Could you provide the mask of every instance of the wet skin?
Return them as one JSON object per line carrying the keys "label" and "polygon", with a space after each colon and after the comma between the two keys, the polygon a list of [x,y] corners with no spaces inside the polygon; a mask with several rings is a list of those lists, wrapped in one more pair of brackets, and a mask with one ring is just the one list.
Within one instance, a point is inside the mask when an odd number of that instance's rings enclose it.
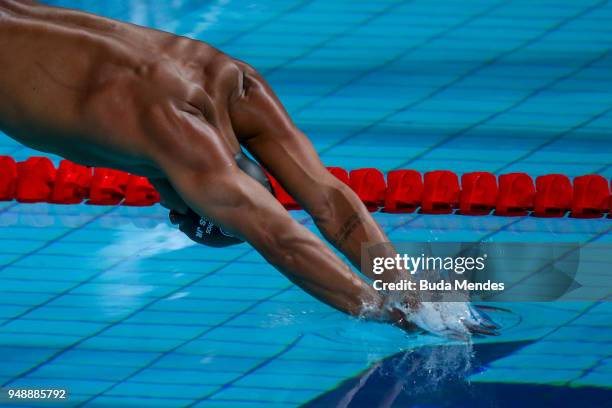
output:
{"label": "wet skin", "polygon": [[[342,311],[354,315],[364,315],[364,304],[372,305],[365,314],[367,318],[393,323],[405,329],[412,328],[399,310],[384,307],[385,298],[358,276],[322,241],[292,218],[268,191],[238,168],[233,158],[242,146],[254,156],[312,216],[317,226],[328,241],[346,255],[354,266],[361,267],[361,242],[377,243],[389,241],[355,194],[326,170],[309,140],[292,122],[276,95],[258,72],[244,62],[237,60],[202,42],[73,10],[44,6],[31,1],[0,0],[0,129],[19,142],[38,150],[56,154],[80,164],[115,168],[148,177],[161,194],[164,205],[182,212],[189,207],[199,214],[209,217],[229,232],[246,240],[272,264],[292,281],[317,298]],[[400,278],[398,272],[382,277],[390,282]],[[390,253],[371,254],[375,256],[395,256],[393,250],[382,250]],[[416,309],[418,301],[407,297],[406,302]]]}

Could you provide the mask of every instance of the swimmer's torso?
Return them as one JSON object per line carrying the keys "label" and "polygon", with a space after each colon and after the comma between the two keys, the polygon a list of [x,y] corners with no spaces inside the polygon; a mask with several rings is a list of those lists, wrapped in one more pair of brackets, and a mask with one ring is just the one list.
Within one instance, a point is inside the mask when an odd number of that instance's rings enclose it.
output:
{"label": "swimmer's torso", "polygon": [[239,149],[227,111],[227,105],[241,74],[234,64],[228,64],[228,57],[205,44],[169,34],[73,11],[29,5],[11,0],[0,0],[0,65],[4,73],[0,76],[0,128],[16,140],[35,149],[57,154],[83,164],[116,168],[150,177],[162,176],[155,163],[156,151],[172,148],[171,143],[189,143],[188,135],[170,143],[165,135],[171,134],[184,135],[190,120],[200,120],[218,130],[219,143],[226,143],[233,152]]}

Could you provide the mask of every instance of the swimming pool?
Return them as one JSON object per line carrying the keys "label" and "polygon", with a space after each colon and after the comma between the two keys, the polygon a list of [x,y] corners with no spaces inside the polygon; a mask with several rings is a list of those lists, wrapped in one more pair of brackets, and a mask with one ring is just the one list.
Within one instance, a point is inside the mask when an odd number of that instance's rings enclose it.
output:
{"label": "swimming pool", "polygon": [[[473,349],[429,336],[409,338],[391,327],[352,320],[310,298],[270,267],[247,244],[220,250],[196,246],[167,223],[164,208],[27,205],[0,204],[0,385],[15,387],[67,387],[72,405],[123,406],[287,407],[292,406],[516,406],[520,400],[523,406],[603,406],[612,400],[612,316],[611,293],[603,293],[600,302],[512,303],[493,315],[505,326],[499,338],[476,340]],[[386,171],[396,169],[510,172],[521,171],[536,175],[560,172],[570,176],[597,173],[612,179],[612,3],[608,1],[340,1],[304,0],[277,2],[221,0],[215,1],[64,1],[48,3],[80,8],[100,14],[198,38],[247,61],[263,72],[301,128],[311,137],[326,165],[349,168],[376,167]],[[393,241],[435,241],[612,242],[612,221],[526,218],[375,214]],[[23,159],[37,153],[1,136],[0,153]],[[596,285],[609,280],[609,270],[586,284]],[[294,211],[293,216],[312,227],[306,214]]]}

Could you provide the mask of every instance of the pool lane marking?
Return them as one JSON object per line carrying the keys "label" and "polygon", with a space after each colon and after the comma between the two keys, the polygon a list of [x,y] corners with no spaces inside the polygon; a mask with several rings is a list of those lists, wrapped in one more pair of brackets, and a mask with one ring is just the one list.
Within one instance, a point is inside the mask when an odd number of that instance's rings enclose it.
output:
{"label": "pool lane marking", "polygon": [[[533,341],[532,345],[538,344],[538,343],[561,329],[570,325],[596,307],[604,300],[610,298],[610,295],[606,295],[599,300],[590,302],[590,304],[576,313],[576,315],[567,321],[555,327],[555,328]],[[579,379],[584,377],[594,370],[602,362],[610,357],[610,355],[603,356],[599,356],[599,358],[591,367],[584,369],[577,369],[583,372],[578,377],[565,381],[563,386],[570,386],[571,383]],[[605,341],[587,341],[588,343],[599,344],[605,344]],[[555,353],[554,355],[565,356],[568,354]],[[577,340],[568,340],[574,344]],[[554,342],[554,339],[549,341]]]}
{"label": "pool lane marking", "polygon": [[[601,237],[606,235],[612,231],[612,225],[610,227],[599,232],[593,235],[587,240],[583,242],[579,242],[577,248],[572,248],[560,255],[551,260],[547,263],[508,286],[508,289],[512,288],[521,283],[525,281],[541,271],[545,268],[566,257],[572,253],[592,243]],[[597,301],[591,300],[583,300],[586,302],[595,302]],[[580,282],[575,281],[573,278],[571,280],[580,284]]]}
{"label": "pool lane marking", "polygon": [[[234,260],[230,260],[225,264],[203,276],[189,283],[177,288],[175,291],[171,292],[162,298],[156,298],[119,320],[110,324],[94,333],[82,338],[68,347],[61,350],[53,355],[49,358],[8,381],[5,386],[21,378],[25,377],[30,373],[51,362],[61,355],[83,343],[84,341],[97,336],[107,330],[119,324],[142,311],[146,309],[151,305],[165,299],[173,293],[180,291],[217,272],[221,269],[230,264]],[[205,330],[191,339],[185,340],[185,344],[195,341],[209,332],[238,317],[249,310],[260,304],[281,293],[294,287],[292,284],[279,292],[259,300],[256,304],[252,304],[246,309],[220,323]],[[109,391],[121,383],[127,381],[135,375],[171,353],[183,345],[181,343],[172,349],[164,352],[134,373],[121,381],[113,383],[112,387],[94,396],[95,398]],[[523,219],[519,218],[510,223],[504,227],[520,222]],[[251,249],[235,258],[239,258],[246,255],[252,251]],[[489,233],[488,235],[494,235],[502,229]],[[420,217],[414,217],[406,223],[413,221]],[[90,397],[86,402],[92,400]]]}
{"label": "pool lane marking", "polygon": [[[218,48],[233,42],[242,37],[273,22],[286,15],[297,11],[302,8],[312,3],[315,0],[303,0],[295,2],[294,5],[268,18],[264,19],[247,29],[236,33],[232,36],[213,45]],[[181,35],[196,39],[204,31],[199,31],[197,32],[182,32]],[[201,9],[197,9],[192,13],[186,16],[187,17],[195,13],[196,17],[201,15]]]}
{"label": "pool lane marking", "polygon": [[[526,219],[525,217],[510,217],[510,221],[498,228],[487,233],[475,242],[483,242],[486,240],[491,238],[500,232],[505,231],[510,227],[519,223]],[[612,106],[606,109],[595,117],[591,117],[580,124],[575,126],[568,130],[554,136],[555,140],[567,135],[582,127],[586,126],[596,120],[612,112]],[[412,222],[422,218],[426,214],[416,213],[405,222],[399,224],[384,232],[388,235],[399,228],[403,228]],[[511,164],[507,163],[493,170],[493,173],[497,174],[511,165],[521,160],[514,160]],[[596,239],[604,235],[609,229],[607,230],[595,232],[587,242],[591,242],[592,239]],[[594,171],[597,173],[604,171],[611,166],[608,164]],[[533,150],[525,154],[523,158],[528,157],[539,150]],[[396,169],[404,165],[402,164],[396,168]]]}
{"label": "pool lane marking", "polygon": [[[118,208],[114,206],[107,210],[94,215],[89,219],[76,227],[73,227],[53,238],[47,241],[43,244],[25,253],[5,264],[0,266],[0,275],[3,270],[25,259],[50,246],[76,231],[79,231],[88,225],[94,222]],[[96,274],[86,280],[77,283],[66,290],[59,293],[43,302],[33,305],[24,311],[0,323],[0,328],[26,315],[32,311],[44,306],[57,299],[72,290],[88,282],[100,274]]]}
{"label": "pool lane marking", "polygon": [[12,266],[16,263],[30,256],[35,254],[39,251],[46,248],[69,235],[76,231],[80,230],[92,223],[96,221],[106,215],[109,214],[119,208],[118,206],[111,206],[108,210],[92,215],[88,220],[83,222],[77,226],[68,228],[66,231],[51,239],[45,242],[44,244],[25,253],[6,264],[0,266],[0,272],[8,267]]}
{"label": "pool lane marking", "polygon": [[[478,72],[485,68],[493,65],[504,58],[524,48],[536,43],[545,37],[557,31],[562,27],[607,4],[609,0],[604,0],[583,9],[578,13],[561,20],[556,24],[544,30],[537,35],[510,49],[500,53],[494,57],[484,61],[479,65],[456,77],[447,83],[435,89],[426,95],[412,102],[385,115],[381,118],[373,121],[369,124],[320,150],[318,154],[323,154],[356,136],[364,133],[395,115],[401,112],[407,111],[432,98],[467,78],[472,77]],[[452,134],[412,157],[398,167],[406,166],[433,151],[467,130],[471,129],[475,125],[470,126]],[[476,123],[479,125],[489,119],[484,119]],[[474,20],[488,14],[488,11],[474,19]]]}
{"label": "pool lane marking", "polygon": [[[184,290],[192,285],[196,284],[208,277],[215,274],[235,261],[255,251],[251,246],[236,256],[208,272],[181,286],[177,286],[175,290],[170,292],[164,296],[152,298],[151,301],[144,304],[130,313],[90,334],[81,338],[75,342],[53,354],[44,360],[35,364],[28,369],[6,381],[1,387],[5,387],[17,380],[27,377],[31,373],[45,365],[50,363],[65,353],[77,347],[86,341],[93,338],[118,325],[148,308],[154,304]],[[57,296],[57,298],[70,291],[95,278],[110,269],[138,254],[132,254],[121,259],[117,262],[106,269]],[[271,295],[255,301],[251,306],[259,305],[263,301],[283,293],[296,285],[292,284]],[[187,340],[185,344],[196,340],[209,331],[221,326],[225,321],[216,325],[208,327],[201,333]],[[228,321],[250,310],[250,306],[248,308],[230,317]],[[175,348],[162,353],[159,358],[169,354]],[[155,243],[150,244],[155,246]],[[118,381],[115,385],[119,384]]]}
{"label": "pool lane marking", "polygon": [[196,399],[192,402],[185,406],[185,408],[192,407],[199,403],[210,399],[229,388],[237,382],[245,378],[279,358],[290,351],[301,341],[305,334],[301,334],[276,353],[270,356],[255,366],[233,379],[222,385],[215,390],[203,396]]}
{"label": "pool lane marking", "polygon": [[[199,333],[189,339],[186,339],[178,344],[163,352],[136,370],[110,386],[92,396],[86,400],[75,406],[80,407],[90,402],[96,398],[105,394],[112,390],[119,385],[128,381],[137,375],[148,369],[165,357],[190,343],[198,340],[210,332],[221,327],[263,303],[279,295],[284,293],[292,288],[295,284],[291,284],[286,287],[273,293],[250,304],[242,310],[230,316],[224,320],[212,326],[207,327]],[[112,325],[99,331],[102,332],[114,325]],[[70,345],[69,349],[73,348],[79,344]],[[81,344],[85,340],[76,342]]]}
{"label": "pool lane marking", "polygon": [[[379,65],[375,67],[359,72],[353,77],[329,91],[291,111],[291,115],[295,115],[311,107],[315,104],[330,97],[331,96],[356,82],[373,73],[379,71],[396,62],[407,55],[428,45],[434,41],[442,38],[453,31],[457,30],[474,21],[489,14],[499,8],[511,2],[513,0],[504,0],[479,12],[464,19],[459,22],[444,29],[438,33],[432,35],[418,44],[409,46],[393,58],[386,60]],[[319,153],[321,154],[343,142],[341,140],[330,147],[320,150]],[[368,129],[368,127],[358,131],[354,134],[350,135],[349,138]],[[266,70],[263,75],[267,74]]]}
{"label": "pool lane marking", "polygon": [[[43,307],[85,284],[89,283],[98,278],[98,277],[128,260],[138,256],[139,251],[120,258],[114,263],[96,273],[84,280],[76,282],[74,285],[56,294],[45,301],[32,306],[20,313],[0,323],[0,328],[16,320],[20,319],[33,311]],[[18,262],[39,251],[46,248],[77,230],[81,230],[89,224],[116,210],[120,206],[111,206],[108,211],[97,214],[87,221],[77,227],[72,228],[52,239],[48,241],[44,244],[28,252],[4,265],[0,265],[0,273],[6,268],[11,266]],[[214,261],[217,262],[225,262],[220,267],[227,266],[226,262],[230,263],[249,253],[254,249],[245,247],[244,251],[227,261]],[[177,288],[183,288],[192,283],[198,282],[200,278],[197,278],[187,285],[178,286]],[[176,292],[172,291],[168,296]],[[217,267],[211,271],[216,271]],[[156,245],[155,242],[150,245]],[[203,276],[209,276],[209,274]]]}
{"label": "pool lane marking", "polygon": [[[91,281],[120,263],[134,256],[136,254],[130,254],[130,255],[120,259],[119,261],[113,264],[108,268],[104,269],[88,278],[82,281],[77,282],[72,286],[63,291],[57,293],[45,301],[32,306],[23,312],[1,323],[0,324],[0,328],[13,321],[18,320],[32,311],[41,308],[77,288]],[[39,251],[48,247],[74,232],[82,229],[88,225],[94,222],[113,211],[119,207],[113,207],[103,213],[97,214],[90,219],[84,222],[77,227],[69,229],[67,231],[48,241],[44,244],[28,252],[4,265],[0,266],[0,273],[5,269],[26,258],[35,254]]]}
{"label": "pool lane marking", "polygon": [[[589,367],[584,370],[581,375],[567,382],[566,385],[570,385],[573,382],[581,379],[588,376],[591,373],[597,370],[602,365],[604,361],[611,358],[612,354],[608,354],[604,356],[601,356]],[[612,301],[612,294],[610,294],[602,298],[599,302],[608,301]],[[601,342],[594,342],[598,344],[605,343],[605,341]],[[584,312],[580,317],[585,314],[587,310]],[[599,304],[598,302],[595,306]]]}
{"label": "pool lane marking", "polygon": [[[343,30],[330,35],[326,38],[315,44],[310,46],[299,55],[290,58],[283,62],[263,71],[263,75],[266,76],[270,75],[282,69],[288,65],[306,57],[308,55],[320,49],[332,41],[342,37],[348,34],[352,31],[369,23],[378,18],[386,15],[394,9],[416,1],[417,0],[406,0],[402,2],[391,3],[386,7],[368,15],[362,20],[354,23]],[[309,104],[308,102],[305,106],[300,107],[298,111],[304,110]],[[314,100],[326,99],[326,96],[321,96]]]}
{"label": "pool lane marking", "polygon": [[[554,135],[549,139],[518,157],[508,162],[494,172],[497,174],[502,171],[507,169],[513,165],[518,163],[540,151],[542,149],[556,142],[566,136],[580,129],[589,125],[595,121],[607,115],[612,112],[612,106],[611,106],[566,130],[555,135]],[[609,165],[605,165],[594,173],[602,171],[609,167]],[[612,50],[606,53],[606,55],[612,55]],[[565,164],[564,162],[559,164]]]}
{"label": "pool lane marking", "polygon": [[[399,165],[398,168],[406,166],[418,160],[458,137],[502,115],[511,111],[547,89],[553,87],[566,80],[580,73],[594,64],[608,57],[612,52],[609,50],[586,62],[586,63],[564,75],[556,78],[544,85],[532,90],[525,96],[515,101],[504,109],[499,110],[472,124],[449,135],[443,139]],[[521,156],[511,161],[501,168],[497,172],[532,155],[541,149],[553,143],[564,136],[570,134],[574,131],[581,128],[602,117],[611,111],[610,106],[569,129],[556,134],[546,141],[527,152]]]}
{"label": "pool lane marking", "polygon": [[[235,258],[231,259],[208,272],[183,285],[177,286],[175,290],[162,297],[153,297],[150,301],[135,309],[130,313],[120,319],[110,323],[98,330],[88,335],[83,337],[76,342],[60,350],[43,361],[36,364],[29,369],[10,379],[2,385],[4,387],[16,380],[24,377],[46,364],[51,362],[61,355],[65,352],[71,350],[85,341],[90,339],[119,324],[157,302],[175,294],[211,275],[230,264],[233,260],[244,256],[251,251],[245,249],[245,251],[238,254]],[[9,320],[11,321],[16,320],[33,310],[43,307],[52,301],[93,280],[102,274],[124,262],[138,255],[138,251],[120,259],[116,262],[89,278],[63,291],[53,298],[26,311]],[[0,323],[0,327],[4,326],[8,322]],[[155,242],[150,245],[156,245]]]}

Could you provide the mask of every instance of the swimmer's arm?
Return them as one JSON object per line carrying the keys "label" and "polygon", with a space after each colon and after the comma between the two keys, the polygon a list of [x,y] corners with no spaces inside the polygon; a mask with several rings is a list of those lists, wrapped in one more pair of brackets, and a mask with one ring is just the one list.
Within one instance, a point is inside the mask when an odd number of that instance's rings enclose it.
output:
{"label": "swimmer's arm", "polygon": [[360,268],[369,278],[395,281],[404,276],[401,271],[390,271],[381,276],[373,274],[369,265],[372,257],[393,257],[397,252],[389,245],[378,245],[370,255],[370,260],[365,260],[366,264],[362,266],[361,249],[362,243],[375,244],[389,242],[388,238],[370,214],[357,195],[346,185],[330,174],[323,164],[308,138],[295,126],[279,100],[270,87],[260,75],[248,65],[237,62],[244,72],[242,89],[242,94],[233,101],[231,112],[234,129],[248,149],[313,218],[317,226],[327,240],[345,255],[355,267]]}
{"label": "swimmer's arm", "polygon": [[181,161],[174,161],[165,169],[173,186],[189,206],[200,215],[205,214],[229,232],[246,240],[271,264],[296,284],[315,297],[333,307],[352,315],[363,315],[365,304],[372,305],[371,312],[364,316],[381,321],[389,321],[382,307],[382,300],[376,291],[356,275],[321,241],[303,226],[294,220],[269,192],[258,183],[228,163],[219,163],[218,170],[212,172],[207,169],[201,170],[183,164],[189,161],[183,157]]}

